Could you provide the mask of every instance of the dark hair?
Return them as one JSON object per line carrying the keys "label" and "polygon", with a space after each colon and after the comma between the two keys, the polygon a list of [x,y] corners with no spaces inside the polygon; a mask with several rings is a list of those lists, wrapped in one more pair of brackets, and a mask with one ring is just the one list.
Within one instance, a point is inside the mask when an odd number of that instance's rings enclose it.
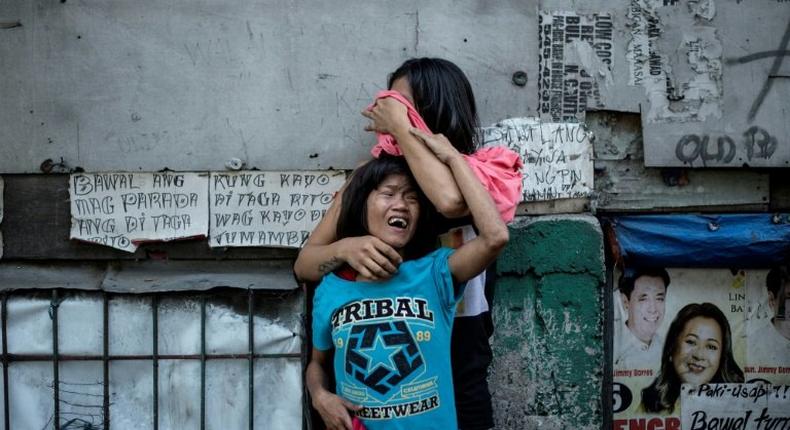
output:
{"label": "dark hair", "polygon": [[641,267],[631,270],[633,271],[624,271],[623,275],[620,278],[618,284],[618,290],[630,300],[630,297],[635,287],[635,283],[637,279],[644,276],[661,278],[666,289],[670,283],[670,278],[667,272],[664,268],[649,268]]}
{"label": "dark hair", "polygon": [[363,236],[369,234],[367,223],[367,198],[389,175],[398,174],[405,174],[417,192],[420,209],[416,230],[413,237],[406,247],[404,257],[408,259],[420,257],[435,249],[436,235],[432,228],[432,222],[435,210],[433,206],[419,188],[404,158],[383,154],[378,158],[372,160],[355,170],[351,179],[343,192],[341,207],[336,229],[336,235],[338,239]]}
{"label": "dark hair", "polygon": [[788,275],[787,270],[779,266],[773,266],[769,271],[766,277],[766,287],[768,291],[772,293],[775,299],[779,299],[778,295],[781,288],[783,284],[789,279]]}
{"label": "dark hair", "polygon": [[470,154],[477,148],[479,140],[478,131],[479,123],[475,101],[470,83],[460,68],[450,61],[438,58],[414,58],[406,61],[391,74],[388,81],[388,87],[391,88],[395,80],[403,77],[407,79],[412,91],[415,107],[433,133],[442,133],[461,153]]}
{"label": "dark hair", "polygon": [[654,412],[673,411],[676,401],[680,395],[681,381],[675,370],[671,358],[676,350],[681,333],[689,320],[698,317],[703,317],[715,320],[721,329],[722,335],[721,357],[718,368],[710,383],[744,383],[744,374],[734,358],[732,350],[732,336],[730,326],[726,317],[718,307],[710,303],[692,303],[683,307],[671,323],[663,346],[660,371],[654,381],[647,387],[642,390],[642,404],[647,412]]}

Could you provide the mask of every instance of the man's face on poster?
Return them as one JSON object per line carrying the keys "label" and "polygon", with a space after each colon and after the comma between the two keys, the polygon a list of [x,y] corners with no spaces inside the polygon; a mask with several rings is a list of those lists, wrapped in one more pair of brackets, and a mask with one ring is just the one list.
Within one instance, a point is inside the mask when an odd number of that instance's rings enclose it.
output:
{"label": "man's face on poster", "polygon": [[633,334],[643,342],[649,343],[652,339],[663,319],[665,310],[666,287],[661,277],[641,276],[635,280],[634,288],[629,297],[621,295],[623,304],[628,316],[626,324]]}

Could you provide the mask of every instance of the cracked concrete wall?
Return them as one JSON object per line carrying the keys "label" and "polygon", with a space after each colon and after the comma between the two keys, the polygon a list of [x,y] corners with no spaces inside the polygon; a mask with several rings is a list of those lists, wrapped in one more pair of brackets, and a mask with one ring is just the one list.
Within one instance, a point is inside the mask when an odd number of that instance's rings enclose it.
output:
{"label": "cracked concrete wall", "polygon": [[499,259],[497,270],[499,276],[493,310],[496,329],[493,341],[494,359],[489,380],[494,399],[496,424],[498,429],[555,428],[599,429],[603,423],[601,398],[603,378],[604,345],[603,338],[603,292],[605,276],[602,233],[597,219],[588,215],[569,215],[520,219],[510,226],[511,243]]}

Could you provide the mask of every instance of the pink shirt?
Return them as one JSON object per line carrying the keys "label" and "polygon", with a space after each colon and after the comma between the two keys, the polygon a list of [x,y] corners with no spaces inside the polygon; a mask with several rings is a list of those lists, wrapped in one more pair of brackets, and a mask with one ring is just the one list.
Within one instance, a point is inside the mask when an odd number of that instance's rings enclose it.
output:
{"label": "pink shirt", "polygon": [[[505,222],[510,222],[514,217],[517,206],[521,199],[522,179],[520,171],[523,164],[518,154],[506,147],[498,146],[482,148],[470,155],[463,155],[472,170],[492,197],[497,209]],[[393,98],[407,107],[407,115],[412,126],[428,133],[432,133],[416,109],[399,92],[388,90],[377,93],[376,100],[387,97]],[[378,143],[371,149],[371,154],[377,159],[382,152],[392,155],[399,156],[403,155],[394,137],[390,134],[378,133],[377,138]],[[367,108],[371,109],[373,105]]]}

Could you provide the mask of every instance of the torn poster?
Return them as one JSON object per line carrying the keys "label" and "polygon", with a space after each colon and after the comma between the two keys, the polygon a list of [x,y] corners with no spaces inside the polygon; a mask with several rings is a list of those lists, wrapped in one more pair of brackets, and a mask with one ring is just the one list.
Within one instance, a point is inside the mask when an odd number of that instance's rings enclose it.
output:
{"label": "torn poster", "polygon": [[594,14],[590,16],[578,15],[573,12],[555,12],[548,14],[544,13],[539,16],[539,63],[540,75],[538,83],[539,93],[539,111],[541,116],[555,122],[574,122],[583,120],[587,108],[602,108],[603,104],[600,96],[599,81],[609,84],[613,83],[612,75],[613,47],[613,22],[610,14]]}
{"label": "torn poster", "polygon": [[593,175],[592,146],[585,128],[579,123],[542,123],[538,118],[512,118],[500,122],[491,127],[482,128],[482,133],[484,146],[504,145],[520,154],[524,165],[522,169],[523,185],[523,194],[522,201],[541,201],[572,198],[587,198],[593,190]]}
{"label": "torn poster", "polygon": [[332,201],[335,192],[340,189],[346,178],[344,171],[248,171],[227,173],[212,172],[210,183],[210,236],[209,243],[211,247],[246,246],[301,247],[313,229],[322,218]]}
{"label": "torn poster", "polygon": [[[708,117],[721,118],[722,78],[722,45],[716,33],[716,28],[704,24],[715,16],[715,8],[712,1],[699,1],[696,7],[683,8],[674,2],[668,3],[662,0],[631,0],[627,15],[630,24],[631,38],[627,46],[626,57],[629,64],[629,85],[644,87],[650,105],[643,117],[648,123],[685,122],[703,121]],[[682,26],[677,22],[687,19],[689,26]],[[668,26],[665,22],[672,22],[671,31],[666,31]]]}
{"label": "torn poster", "polygon": [[208,173],[176,173],[172,172],[152,173],[130,173],[111,172],[71,174],[69,187],[72,219],[70,238],[108,246],[133,253],[141,242],[170,240],[206,236],[208,231]]}

